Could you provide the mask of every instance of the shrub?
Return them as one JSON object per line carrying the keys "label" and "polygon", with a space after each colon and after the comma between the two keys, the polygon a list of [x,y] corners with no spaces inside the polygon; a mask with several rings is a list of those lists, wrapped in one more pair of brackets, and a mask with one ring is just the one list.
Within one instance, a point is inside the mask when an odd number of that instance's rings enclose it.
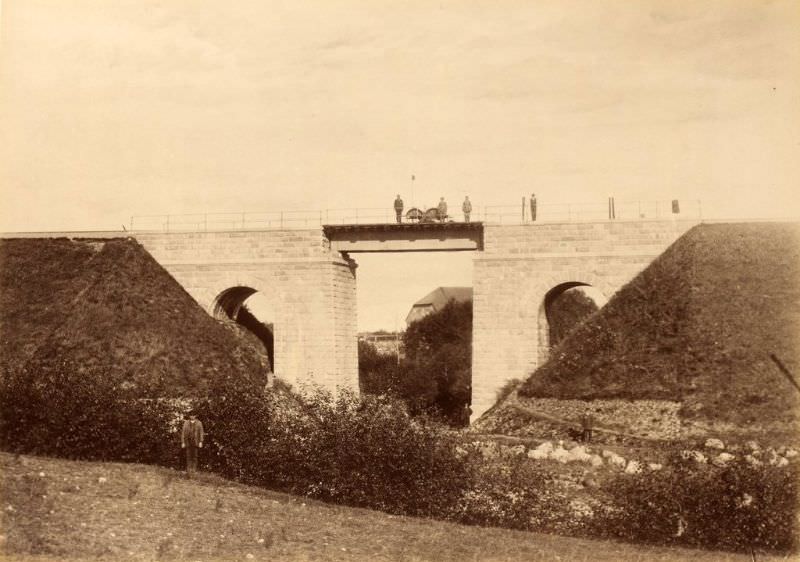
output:
{"label": "shrub", "polygon": [[0,447],[7,451],[89,460],[137,462],[170,465],[177,463],[174,428],[175,406],[170,402],[142,398],[133,387],[115,384],[112,379],[89,372],[83,372],[74,365],[62,362],[35,364],[25,367],[20,366],[6,370],[0,377]]}
{"label": "shrub", "polygon": [[788,551],[797,549],[797,519],[799,470],[796,464],[785,467],[753,466],[739,459],[723,469],[677,459],[664,471],[637,475],[620,475],[609,487],[611,504],[604,514],[595,520],[596,532],[632,541],[684,545],[745,552],[757,550]]}
{"label": "shrub", "polygon": [[359,397],[345,390],[335,398],[325,391],[315,390],[301,396],[270,389],[263,398],[236,392],[197,403],[198,413],[208,429],[208,464],[224,474],[251,483],[342,504],[380,509],[388,512],[415,515],[441,516],[451,511],[468,482],[466,465],[456,456],[454,439],[439,426],[425,418],[411,419],[402,403],[386,397]]}
{"label": "shrub", "polygon": [[474,470],[469,488],[463,495],[457,507],[454,518],[463,523],[495,526],[525,530],[543,530],[558,511],[548,491],[553,485],[548,486],[549,475],[524,457],[506,457],[493,461],[481,459],[474,463]]}

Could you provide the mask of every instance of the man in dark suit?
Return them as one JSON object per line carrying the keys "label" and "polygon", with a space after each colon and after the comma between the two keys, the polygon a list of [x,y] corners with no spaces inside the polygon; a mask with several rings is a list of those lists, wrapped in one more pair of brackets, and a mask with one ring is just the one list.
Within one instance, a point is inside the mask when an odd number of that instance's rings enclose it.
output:
{"label": "man in dark suit", "polygon": [[189,419],[184,421],[181,437],[181,445],[186,454],[186,467],[188,476],[191,478],[197,470],[198,460],[198,449],[203,447],[204,431],[202,423],[198,420],[195,412],[189,412]]}

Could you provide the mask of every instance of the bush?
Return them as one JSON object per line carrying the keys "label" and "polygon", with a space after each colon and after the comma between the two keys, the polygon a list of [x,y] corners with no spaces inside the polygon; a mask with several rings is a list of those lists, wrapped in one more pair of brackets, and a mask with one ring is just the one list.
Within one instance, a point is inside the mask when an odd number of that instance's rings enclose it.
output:
{"label": "bush", "polygon": [[475,469],[469,488],[462,497],[454,517],[461,523],[488,526],[496,526],[524,530],[542,530],[558,509],[553,509],[551,498],[547,491],[552,485],[548,486],[549,475],[524,457],[506,457],[493,462],[480,458],[474,464]]}
{"label": "bush", "polygon": [[109,378],[81,370],[75,366],[63,362],[56,364],[38,364],[10,369],[0,375],[0,447],[11,452],[56,456],[73,459],[151,463],[173,466],[177,463],[175,423],[176,408],[173,402],[145,399],[131,387],[118,385]]}
{"label": "bush", "polygon": [[452,510],[468,482],[466,466],[456,456],[454,438],[445,433],[441,427],[424,418],[411,419],[402,403],[388,398],[370,397],[360,398],[345,390],[335,398],[325,391],[315,390],[303,396],[272,390],[263,397],[247,397],[245,393],[237,393],[206,400],[197,404],[198,413],[208,429],[208,464],[224,474],[247,482],[333,502],[411,515],[441,516]]}
{"label": "bush", "polygon": [[604,515],[595,520],[596,532],[632,541],[665,544],[679,544],[706,548],[748,552],[756,550],[783,551],[796,550],[798,546],[797,529],[798,484],[800,473],[796,464],[785,467],[753,466],[739,459],[723,469],[675,459],[665,471],[636,475],[620,475],[610,486],[611,505]]}

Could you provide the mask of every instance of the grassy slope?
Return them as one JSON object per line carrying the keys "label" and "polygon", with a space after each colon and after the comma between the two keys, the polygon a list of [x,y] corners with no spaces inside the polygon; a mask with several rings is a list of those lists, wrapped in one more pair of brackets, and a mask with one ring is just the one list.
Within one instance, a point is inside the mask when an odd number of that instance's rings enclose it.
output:
{"label": "grassy slope", "polygon": [[619,291],[599,313],[591,317],[554,350],[550,359],[521,386],[520,396],[590,399],[595,398],[659,398],[684,401],[683,417],[701,422],[713,420],[742,425],[756,423],[796,424],[800,396],[770,361],[769,354],[774,353],[794,372],[800,376],[800,225],[791,223],[775,224],[704,224],[689,231],[637,277]]}
{"label": "grassy slope", "polygon": [[117,239],[102,241],[62,239],[0,239],[0,336],[2,340],[0,367],[5,368],[34,359],[50,362],[65,360],[89,370],[169,393],[183,393],[198,389],[211,377],[219,375],[250,377],[263,371],[252,345],[208,316],[173,278],[133,239]]}
{"label": "grassy slope", "polygon": [[0,453],[0,472],[4,476],[0,493],[0,558],[8,560],[246,560],[249,553],[254,560],[428,560],[462,562],[467,560],[674,561],[750,560],[749,556],[633,545],[459,525],[427,520],[392,516],[378,512],[324,504],[274,492],[235,484],[206,474],[191,482],[171,470],[138,465],[77,462]]}

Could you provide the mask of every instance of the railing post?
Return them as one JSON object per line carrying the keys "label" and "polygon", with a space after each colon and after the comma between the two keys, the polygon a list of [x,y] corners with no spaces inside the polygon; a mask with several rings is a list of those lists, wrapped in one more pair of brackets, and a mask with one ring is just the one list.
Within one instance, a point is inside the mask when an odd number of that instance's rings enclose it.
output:
{"label": "railing post", "polygon": [[131,216],[130,221],[130,229],[131,231],[134,230],[134,216]]}

